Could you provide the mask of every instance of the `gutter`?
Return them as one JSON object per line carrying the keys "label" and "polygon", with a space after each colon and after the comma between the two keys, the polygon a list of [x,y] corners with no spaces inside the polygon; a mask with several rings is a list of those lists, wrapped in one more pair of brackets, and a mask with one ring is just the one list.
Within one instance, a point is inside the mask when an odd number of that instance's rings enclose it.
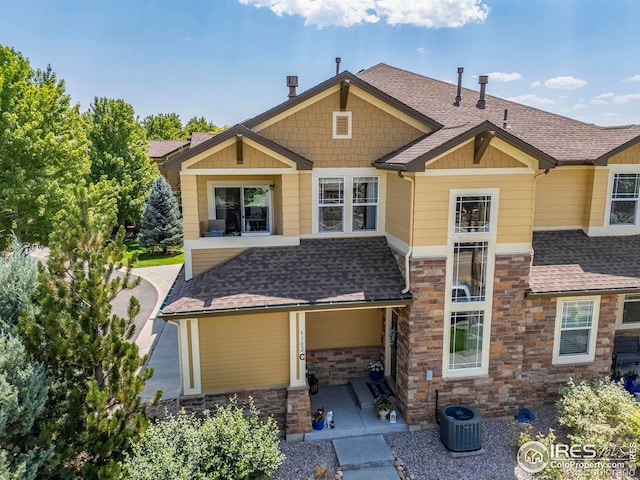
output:
{"label": "gutter", "polygon": [[564,290],[541,292],[534,292],[530,289],[526,289],[524,293],[524,298],[534,298],[574,296],[596,295],[617,294],[631,294],[640,292],[640,287],[619,287],[621,288],[597,289],[575,290]]}
{"label": "gutter", "polygon": [[409,248],[405,256],[405,287],[402,291],[402,295],[408,293],[410,289],[410,260],[413,252],[414,228],[414,217],[415,185],[415,178],[404,176],[402,172],[398,170],[398,177],[411,183],[410,216]]}

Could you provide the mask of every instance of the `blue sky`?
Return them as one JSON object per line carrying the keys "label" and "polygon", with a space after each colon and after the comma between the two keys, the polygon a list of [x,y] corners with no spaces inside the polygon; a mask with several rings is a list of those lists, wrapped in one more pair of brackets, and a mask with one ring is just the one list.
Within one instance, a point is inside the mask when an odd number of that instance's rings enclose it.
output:
{"label": "blue sky", "polygon": [[589,122],[610,126],[640,122],[640,0],[409,0],[110,0],[102,3],[77,0],[22,1],[0,0],[0,44],[13,47],[28,57],[34,67],[50,66],[66,83],[68,94],[86,110],[95,96],[124,98],[142,119],[149,114],[175,112],[185,121],[193,115],[204,116],[217,124],[234,124],[287,100],[286,75],[299,75],[301,92],[334,75],[336,56],[342,57],[341,67],[353,73],[382,62],[445,81],[456,82],[456,67],[465,66],[464,86],[477,89],[477,75],[490,74],[488,93]]}

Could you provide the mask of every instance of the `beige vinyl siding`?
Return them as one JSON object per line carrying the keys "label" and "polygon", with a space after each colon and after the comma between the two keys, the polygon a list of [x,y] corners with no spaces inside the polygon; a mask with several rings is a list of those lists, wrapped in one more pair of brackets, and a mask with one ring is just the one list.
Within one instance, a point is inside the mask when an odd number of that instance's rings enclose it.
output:
{"label": "beige vinyl siding", "polygon": [[605,225],[605,211],[607,202],[607,198],[609,175],[609,170],[602,168],[595,168],[590,171],[587,187],[588,188],[587,205],[585,209],[585,218],[584,222],[587,227],[601,227]]}
{"label": "beige vinyl siding", "polygon": [[534,228],[545,227],[573,227],[583,225],[585,214],[585,208],[587,204],[587,195],[589,179],[592,168],[561,167],[550,170],[546,175],[540,170],[536,179]]}
{"label": "beige vinyl siding", "polygon": [[289,314],[285,312],[277,313],[200,318],[198,323],[200,354],[200,365],[202,392],[212,392],[224,390],[254,388],[289,384]]}
{"label": "beige vinyl siding", "polygon": [[191,250],[192,267],[193,275],[197,275],[214,266],[228,259],[241,253],[245,249],[241,248],[222,248],[218,249],[214,248],[215,249],[195,249]]}
{"label": "beige vinyl siding", "polygon": [[608,164],[640,164],[640,144],[636,144],[613,156],[608,160]]}
{"label": "beige vinyl siding", "polygon": [[409,233],[410,229],[411,201],[411,193],[412,185],[409,181],[401,179],[395,172],[387,174],[386,213],[385,225],[387,233],[408,244],[410,243]]}
{"label": "beige vinyl siding", "polygon": [[347,310],[320,312],[307,312],[305,317],[306,327],[306,350],[318,350],[332,348],[339,348],[381,345],[382,319],[384,314],[378,309],[361,309],[359,310]]}
{"label": "beige vinyl siding", "polygon": [[427,165],[427,169],[482,168],[526,168],[526,165],[494,147],[490,145],[485,152],[478,164],[473,163],[474,157],[474,142],[472,141],[442,158],[432,163]]}
{"label": "beige vinyl siding", "polygon": [[462,175],[448,176],[416,176],[416,187],[414,233],[414,246],[436,246],[447,245],[448,235],[448,222],[450,189],[476,189],[499,188],[499,198],[497,243],[527,243],[531,241],[533,218],[533,172],[529,174]]}
{"label": "beige vinyl siding", "polygon": [[238,165],[237,158],[237,148],[235,143],[225,148],[206,157],[194,164],[188,167],[188,169],[218,169],[279,168],[291,168],[290,166],[256,149],[244,142],[243,145],[243,163]]}
{"label": "beige vinyl siding", "polygon": [[276,142],[314,162],[314,168],[331,167],[370,167],[372,161],[424,135],[421,131],[357,96],[353,91],[358,88],[351,85],[346,110],[352,113],[352,139],[333,139],[333,113],[340,110],[340,90],[325,97],[261,130],[260,134]]}
{"label": "beige vinyl siding", "polygon": [[300,233],[300,218],[298,182],[297,176],[293,175],[282,175],[278,184],[280,191],[278,197],[281,201],[281,208],[275,211],[281,211],[282,227],[276,232],[286,236],[298,236]]}
{"label": "beige vinyl siding", "polygon": [[182,206],[184,240],[194,240],[200,238],[200,221],[198,207],[198,195],[197,180],[195,176],[189,176],[181,175],[181,192]]}
{"label": "beige vinyl siding", "polygon": [[299,187],[299,202],[300,234],[312,234],[312,173],[302,172],[298,175]]}

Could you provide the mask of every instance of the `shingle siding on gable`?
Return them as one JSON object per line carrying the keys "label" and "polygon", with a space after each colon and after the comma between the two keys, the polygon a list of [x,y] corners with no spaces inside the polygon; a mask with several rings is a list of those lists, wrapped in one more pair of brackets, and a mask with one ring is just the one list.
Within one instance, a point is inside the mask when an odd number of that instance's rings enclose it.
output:
{"label": "shingle siding on gable", "polygon": [[290,166],[246,144],[243,145],[243,164],[237,164],[237,154],[236,145],[232,144],[222,150],[211,155],[189,167],[188,170],[199,169],[234,169],[271,168],[291,168]]}
{"label": "shingle siding on gable", "polygon": [[609,160],[608,164],[640,164],[640,144],[637,144],[613,156]]}
{"label": "shingle siding on gable", "polygon": [[352,138],[336,140],[332,139],[333,113],[339,110],[340,99],[339,92],[327,97],[292,115],[260,131],[260,134],[313,161],[314,168],[333,167],[370,167],[372,161],[423,135],[420,131],[361,99],[353,93],[349,94],[346,111],[352,111]]}
{"label": "shingle siding on gable", "polygon": [[474,143],[470,142],[457,150],[436,161],[426,166],[426,170],[433,169],[442,169],[483,168],[526,168],[526,165],[494,147],[489,146],[479,163],[474,163]]}

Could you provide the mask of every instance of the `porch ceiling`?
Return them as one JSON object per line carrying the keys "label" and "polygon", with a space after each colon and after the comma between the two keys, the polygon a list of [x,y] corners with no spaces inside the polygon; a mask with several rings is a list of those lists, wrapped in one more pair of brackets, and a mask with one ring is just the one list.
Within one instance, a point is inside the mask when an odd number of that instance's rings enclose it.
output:
{"label": "porch ceiling", "polygon": [[410,294],[402,294],[405,282],[384,237],[304,239],[297,246],[251,248],[187,281],[183,274],[179,275],[162,311],[162,316],[182,315],[190,313],[200,314],[262,308],[267,309],[289,307],[293,309],[314,306],[388,303],[395,301],[405,303],[412,298]]}

